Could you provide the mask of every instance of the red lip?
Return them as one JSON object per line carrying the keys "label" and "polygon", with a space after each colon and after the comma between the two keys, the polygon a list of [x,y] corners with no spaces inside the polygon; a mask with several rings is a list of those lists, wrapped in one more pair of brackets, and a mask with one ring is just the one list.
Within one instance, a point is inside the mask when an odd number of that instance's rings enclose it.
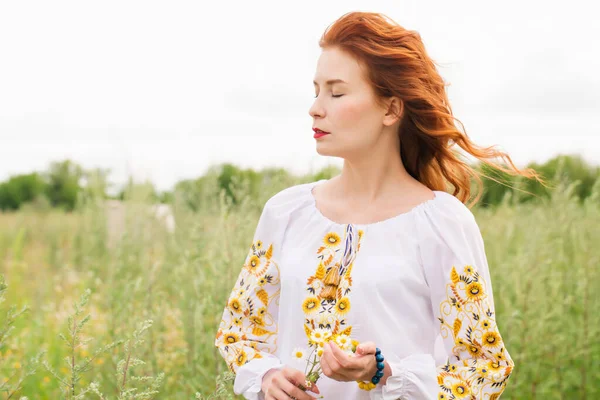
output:
{"label": "red lip", "polygon": [[314,138],[318,138],[324,136],[328,134],[330,134],[330,132],[323,131],[317,128],[313,128],[314,133],[315,131]]}

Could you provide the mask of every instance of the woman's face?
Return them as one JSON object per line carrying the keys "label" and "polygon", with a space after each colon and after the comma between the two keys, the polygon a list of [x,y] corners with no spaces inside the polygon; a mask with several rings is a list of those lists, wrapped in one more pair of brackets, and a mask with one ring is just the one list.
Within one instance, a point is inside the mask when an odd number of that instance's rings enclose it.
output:
{"label": "woman's face", "polygon": [[[386,110],[376,103],[376,97],[373,89],[366,78],[366,73],[357,60],[347,53],[336,48],[326,48],[322,52],[318,60],[314,82],[316,99],[308,112],[313,119],[313,127],[331,133],[315,139],[317,143],[317,152],[322,155],[333,156],[348,159],[372,150],[381,137],[385,118]],[[333,82],[330,80],[342,80]]]}

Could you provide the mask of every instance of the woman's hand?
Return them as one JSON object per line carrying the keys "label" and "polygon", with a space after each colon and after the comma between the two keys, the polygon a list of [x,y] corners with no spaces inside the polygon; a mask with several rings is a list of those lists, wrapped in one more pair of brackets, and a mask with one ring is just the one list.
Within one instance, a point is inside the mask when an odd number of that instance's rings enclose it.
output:
{"label": "woman's hand", "polygon": [[[265,394],[265,400],[287,400],[291,399],[304,400],[311,400],[316,399],[298,387],[300,384],[304,385],[306,379],[305,375],[301,371],[287,367],[280,369],[273,369],[268,371],[264,376],[262,382],[261,389]],[[320,394],[319,389],[314,383],[309,390],[315,393]]]}
{"label": "woman's hand", "polygon": [[377,362],[375,356],[376,349],[375,344],[371,342],[367,342],[359,344],[353,356],[350,356],[342,351],[334,342],[326,342],[323,347],[323,353],[321,357],[321,368],[324,374],[330,378],[335,380],[344,382],[361,380],[369,382],[377,370]]}

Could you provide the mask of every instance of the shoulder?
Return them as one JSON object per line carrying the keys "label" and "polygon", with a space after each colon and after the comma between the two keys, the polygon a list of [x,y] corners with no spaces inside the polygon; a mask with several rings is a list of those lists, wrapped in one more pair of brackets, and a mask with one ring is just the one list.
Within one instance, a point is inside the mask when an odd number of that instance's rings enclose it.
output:
{"label": "shoulder", "polygon": [[312,198],[311,189],[314,182],[308,182],[291,186],[281,190],[270,197],[266,202],[263,209],[263,213],[268,215],[272,218],[280,218],[288,216],[295,211],[310,205]]}
{"label": "shoulder", "polygon": [[291,186],[281,190],[270,197],[266,203],[266,205],[273,206],[277,207],[283,204],[288,204],[296,200],[300,200],[310,195],[310,187],[313,183],[312,181],[308,183],[304,183]]}
{"label": "shoulder", "polygon": [[418,234],[418,244],[422,261],[425,265],[432,266],[442,263],[447,267],[456,264],[467,264],[481,266],[485,265],[485,244],[477,222],[472,211],[456,197],[446,192],[436,192],[436,197],[418,216],[415,227]]}
{"label": "shoulder", "polygon": [[434,207],[432,209],[432,216],[438,218],[449,220],[459,224],[475,222],[475,217],[471,210],[455,196],[449,193],[442,191],[435,191],[436,196],[433,203]]}
{"label": "shoulder", "polygon": [[279,191],[270,197],[265,203],[259,220],[257,229],[263,235],[274,238],[280,237],[285,234],[292,221],[296,216],[301,214],[301,210],[309,206],[311,197],[310,190],[310,183],[305,183],[292,186]]}
{"label": "shoulder", "polygon": [[433,240],[445,242],[459,240],[463,240],[479,236],[479,227],[472,211],[456,197],[449,193],[441,191],[435,191],[435,198],[425,204],[418,212],[416,218],[416,228],[419,233],[422,240]]}

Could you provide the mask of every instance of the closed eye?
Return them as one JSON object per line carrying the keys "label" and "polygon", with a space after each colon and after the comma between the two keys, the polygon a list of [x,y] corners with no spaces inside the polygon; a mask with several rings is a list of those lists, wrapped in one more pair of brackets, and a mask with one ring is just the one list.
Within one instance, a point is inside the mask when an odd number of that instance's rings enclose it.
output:
{"label": "closed eye", "polygon": [[[332,95],[332,97],[337,98],[341,97],[344,95],[342,94],[338,95]],[[315,96],[313,97],[316,98],[319,96],[317,95]]]}

